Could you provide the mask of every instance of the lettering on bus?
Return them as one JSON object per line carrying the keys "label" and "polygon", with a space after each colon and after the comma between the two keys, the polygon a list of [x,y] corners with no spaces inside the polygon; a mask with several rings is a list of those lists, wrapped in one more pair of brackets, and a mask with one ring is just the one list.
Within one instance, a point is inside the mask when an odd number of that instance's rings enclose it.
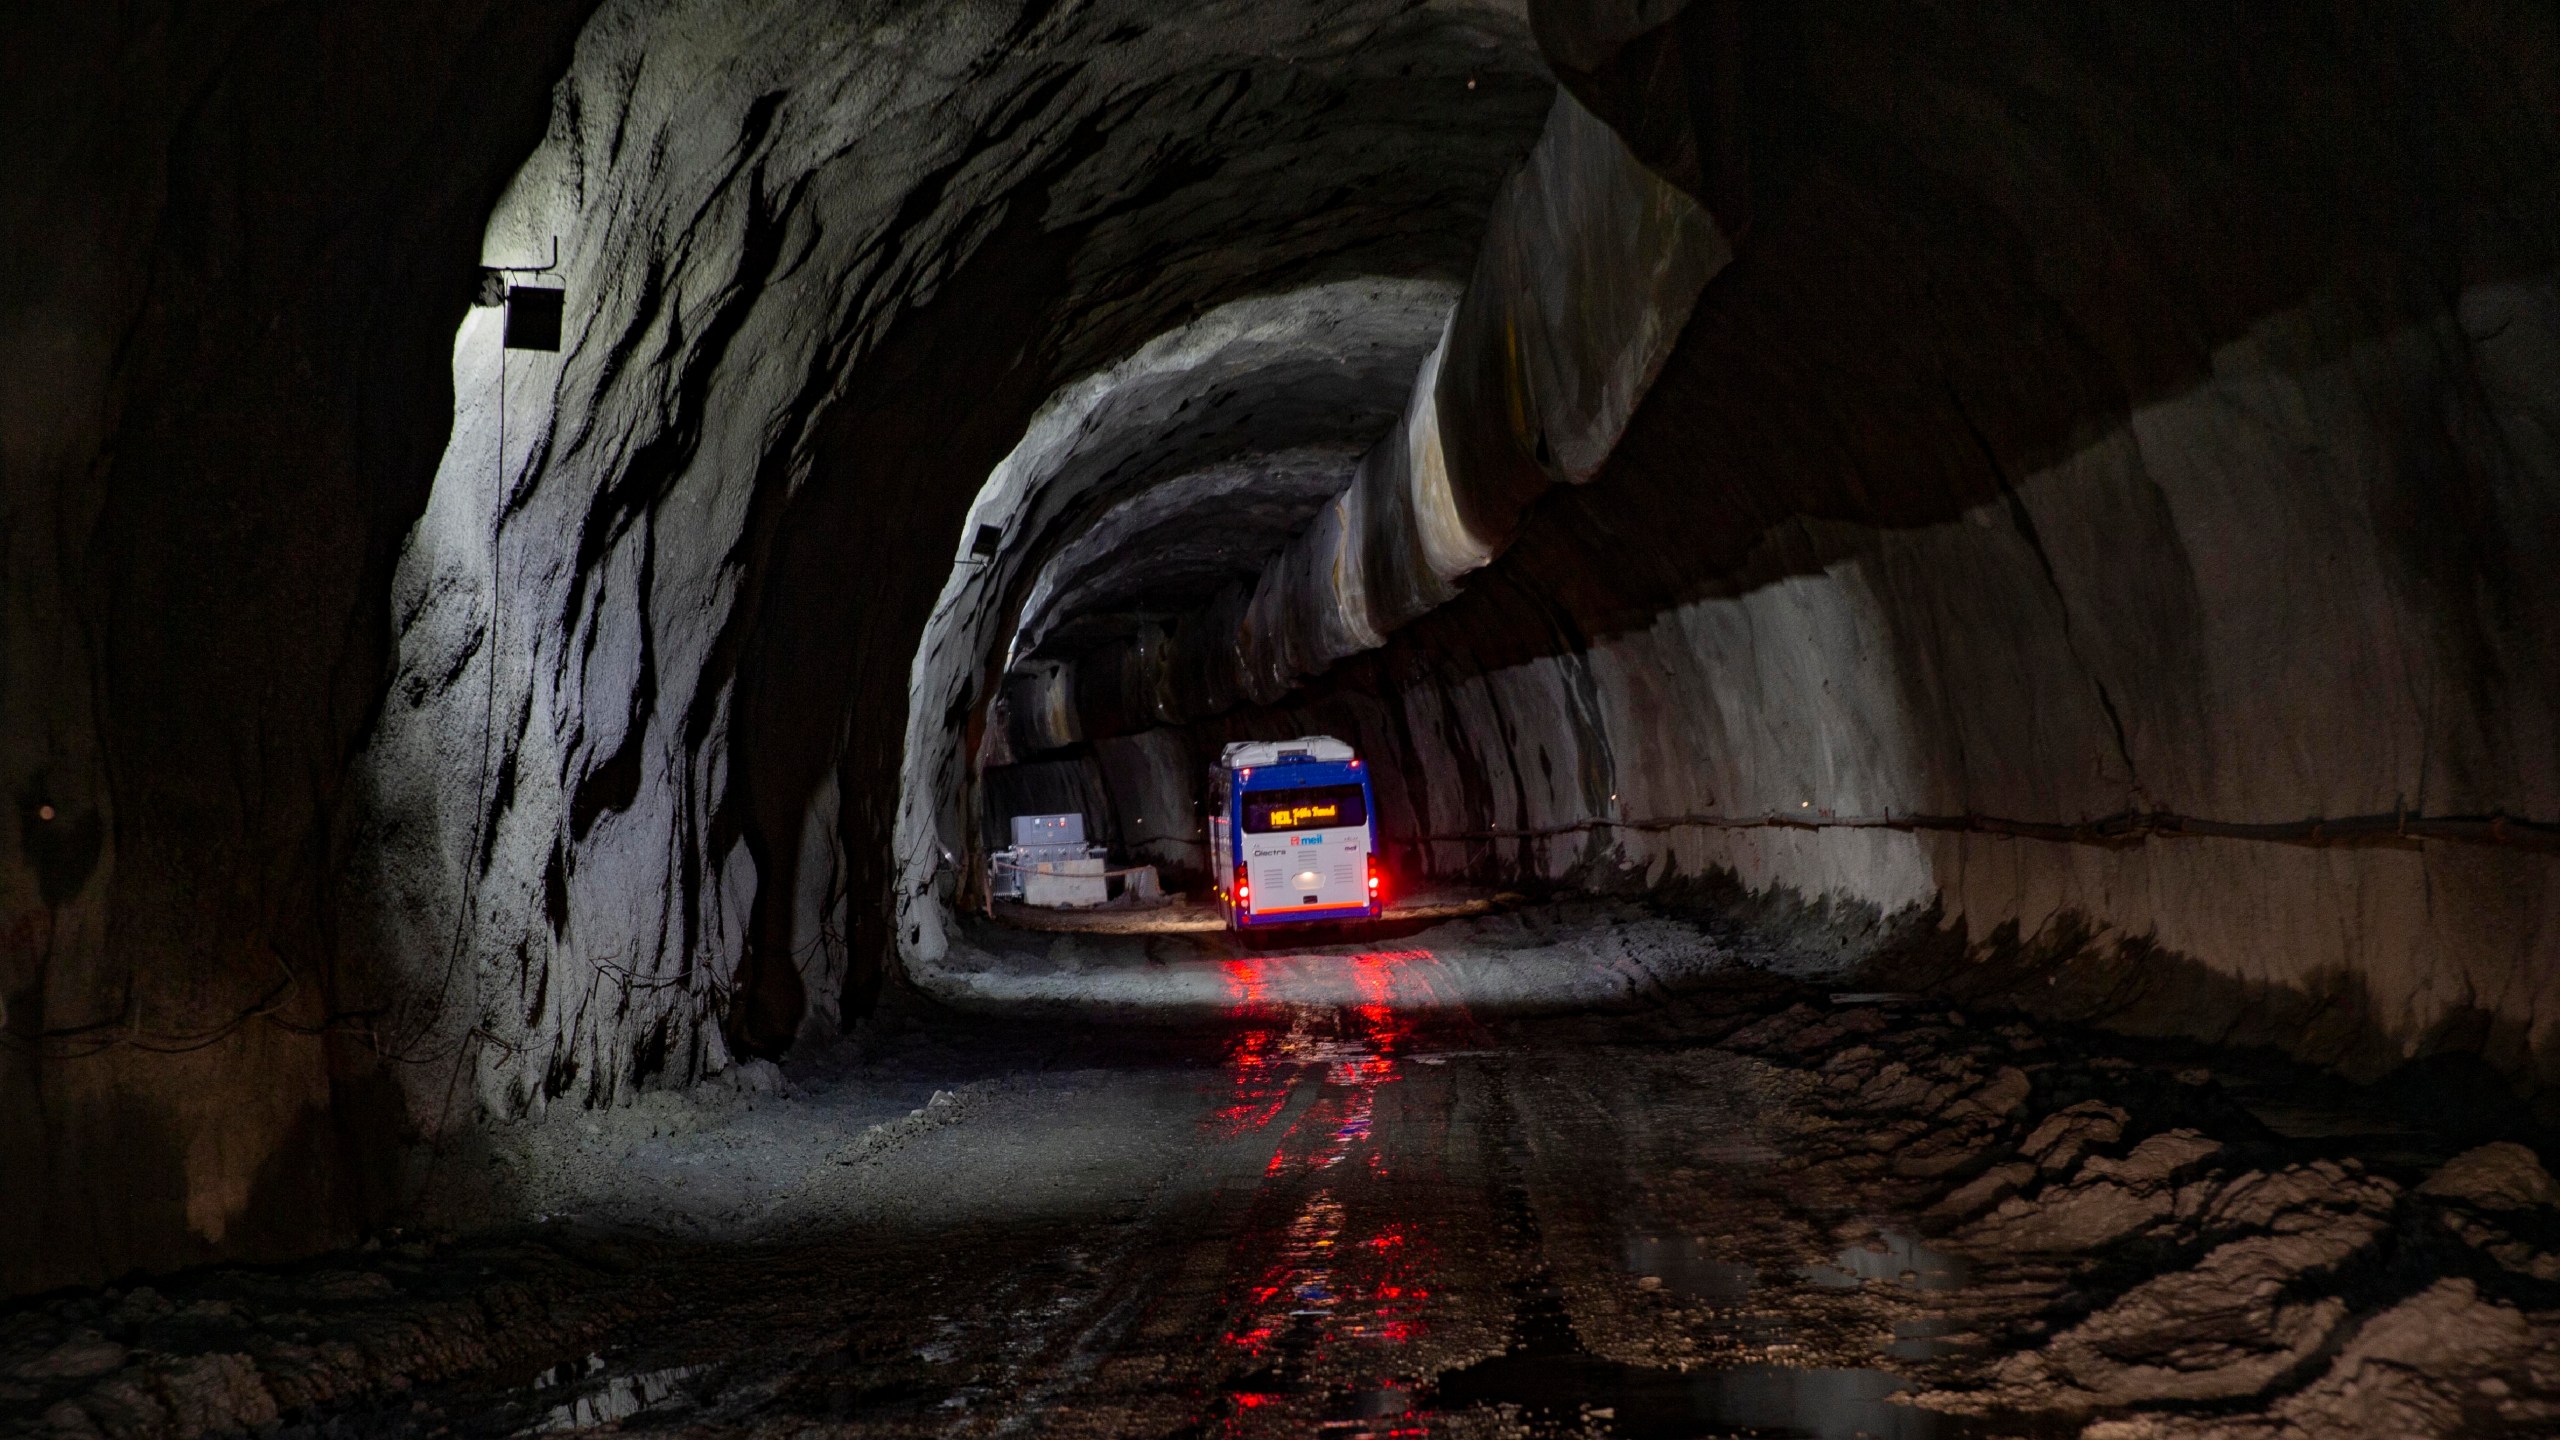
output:
{"label": "lettering on bus", "polygon": [[1332,785],[1245,792],[1240,798],[1245,832],[1262,833],[1365,826],[1370,821],[1365,795],[1358,785]]}
{"label": "lettering on bus", "polygon": [[1337,804],[1307,804],[1291,807],[1286,810],[1275,808],[1270,812],[1270,824],[1273,829],[1302,827],[1311,823],[1330,822],[1339,818],[1340,808]]}

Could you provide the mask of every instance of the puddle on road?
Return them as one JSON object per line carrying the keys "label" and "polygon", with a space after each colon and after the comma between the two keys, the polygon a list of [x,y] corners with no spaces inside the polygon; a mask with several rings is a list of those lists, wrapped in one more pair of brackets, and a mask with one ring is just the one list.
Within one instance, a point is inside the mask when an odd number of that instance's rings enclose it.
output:
{"label": "puddle on road", "polygon": [[1936,1413],[1893,1402],[1907,1382],[1881,1371],[1757,1366],[1689,1372],[1624,1365],[1587,1355],[1559,1356],[1512,1355],[1489,1360],[1441,1378],[1436,1393],[1442,1411],[1470,1406],[1513,1406],[1525,1413],[1560,1422],[1597,1421],[1604,1433],[1634,1440],[1680,1440],[1733,1433],[1812,1440],[1925,1440],[1938,1435]]}
{"label": "puddle on road", "polygon": [[1937,1359],[1957,1353],[1964,1347],[1949,1340],[1960,1332],[1954,1322],[1941,1319],[1896,1322],[1893,1332],[1894,1337],[1884,1348],[1883,1353],[1892,1359],[1913,1361]]}
{"label": "puddle on road", "polygon": [[[1623,1268],[1637,1277],[1641,1289],[1663,1289],[1678,1295],[1724,1305],[1741,1304],[1761,1279],[1753,1265],[1719,1258],[1713,1245],[1701,1236],[1635,1229],[1626,1235],[1622,1249]],[[1928,1292],[1961,1289],[1970,1279],[1965,1263],[1899,1231],[1879,1231],[1869,1242],[1844,1249],[1830,1262],[1798,1267],[1795,1278],[1823,1288],[1852,1289],[1869,1282],[1904,1286]]]}
{"label": "puddle on road", "polygon": [[1659,1287],[1681,1296],[1727,1305],[1742,1303],[1759,1280],[1755,1266],[1717,1258],[1702,1236],[1637,1231],[1626,1235],[1622,1258],[1626,1269],[1643,1280],[1659,1281]]}
{"label": "puddle on road", "polygon": [[1623,1364],[1585,1350],[1553,1291],[1528,1295],[1520,1315],[1520,1337],[1510,1352],[1443,1375],[1429,1388],[1432,1407],[1441,1413],[1476,1407],[1511,1407],[1527,1418],[1634,1440],[1689,1440],[1694,1437],[1736,1434],[1804,1440],[1936,1440],[1942,1417],[1895,1401],[1908,1382],[1885,1372],[1866,1369],[1793,1368],[1763,1365],[1685,1371]]}
{"label": "puddle on road", "polygon": [[[1231,1271],[1229,1347],[1244,1370],[1195,1433],[1236,1437],[1314,1433],[1338,1439],[1422,1436],[1463,1412],[1497,1411],[1532,1434],[1602,1435],[1644,1440],[1736,1435],[1822,1440],[1953,1440],[1962,1423],[1898,1401],[1909,1382],[1879,1369],[1753,1365],[1684,1371],[1616,1362],[1585,1349],[1552,1284],[1541,1275],[1516,1292],[1514,1341],[1508,1352],[1426,1380],[1396,1374],[1396,1358],[1430,1329],[1429,1305],[1441,1259],[1424,1228],[1380,1221],[1341,1189],[1357,1176],[1386,1174],[1373,1130],[1380,1090],[1396,1083],[1412,1042],[1412,1021],[1383,1003],[1348,1007],[1322,1017],[1300,1010],[1283,1030],[1247,986],[1239,985],[1240,1008],[1266,1019],[1237,1036],[1227,1057],[1228,1090],[1207,1125],[1227,1138],[1268,1128],[1285,1112],[1288,1089],[1321,1066],[1321,1089],[1278,1142],[1266,1172],[1267,1195],[1288,1200],[1239,1240]],[[1718,1241],[1662,1224],[1625,1234],[1621,1258],[1641,1285],[1727,1306],[1744,1303],[1764,1277],[1757,1268],[1718,1255]],[[1962,1266],[1905,1235],[1890,1232],[1799,1274],[1815,1283],[1854,1287],[1869,1280],[1935,1290],[1964,1283]],[[1374,1382],[1344,1388],[1309,1382],[1311,1361],[1355,1350],[1378,1366]],[[1539,1252],[1525,1190],[1503,1192],[1524,1254]],[[1364,993],[1383,992],[1383,976],[1354,968]]]}
{"label": "puddle on road", "polygon": [[1798,1270],[1798,1277],[1816,1285],[1831,1288],[1853,1288],[1870,1281],[1909,1286],[1926,1292],[1959,1289],[1969,1281],[1969,1271],[1963,1262],[1900,1232],[1879,1231],[1868,1243],[1843,1249],[1832,1263],[1807,1265]]}
{"label": "puddle on road", "polygon": [[[597,1388],[552,1408],[528,1433],[546,1433],[587,1430],[623,1421],[660,1406],[680,1393],[683,1382],[699,1373],[702,1366],[683,1366],[605,1378]],[[568,1361],[537,1378],[532,1388],[538,1391],[583,1381],[604,1368],[601,1356],[590,1356],[583,1366]]]}

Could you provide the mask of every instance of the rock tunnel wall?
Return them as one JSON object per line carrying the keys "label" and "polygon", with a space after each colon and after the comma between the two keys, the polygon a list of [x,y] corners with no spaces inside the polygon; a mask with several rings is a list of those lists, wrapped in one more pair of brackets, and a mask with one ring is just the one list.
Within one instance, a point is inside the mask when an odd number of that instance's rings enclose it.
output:
{"label": "rock tunnel wall", "polygon": [[[988,763],[1018,758],[1004,742],[1012,732],[1040,733],[1052,750],[1079,737],[1078,666],[1054,662],[1018,666],[994,697],[1026,607],[1055,586],[1051,556],[1068,565],[1099,535],[1103,563],[1116,563],[1111,537],[1137,513],[1164,505],[1206,512],[1228,537],[1241,539],[1254,520],[1252,495],[1269,504],[1282,489],[1302,491],[1290,520],[1346,484],[1363,440],[1392,422],[1452,303],[1455,287],[1442,282],[1366,280],[1334,283],[1226,304],[1054,395],[987,479],[970,511],[967,532],[1008,536],[995,554],[955,562],[913,655],[897,842],[899,941],[906,954],[938,956],[958,877],[977,873],[980,826],[968,795]],[[1257,435],[1285,435],[1285,450],[1256,450]]]}
{"label": "rock tunnel wall", "polygon": [[1900,980],[2150,1032],[2273,1044],[2367,1075],[2433,1053],[2475,1054],[2548,1097],[2560,1075],[2560,582],[2545,561],[2560,541],[2560,288],[2554,285],[2560,60],[2549,12],[2460,5],[2422,11],[2276,7],[2222,37],[2173,7],[2063,19],[2015,7],[1959,42],[1916,17],[1819,6],[1752,73],[1795,78],[1755,97],[1751,241],[1707,291],[1663,374],[1596,482],[1539,499],[1513,547],[1445,606],[1281,711],[1234,716],[1197,740],[1334,729],[1385,758],[1430,872],[1710,896]]}
{"label": "rock tunnel wall", "polygon": [[[492,264],[559,245],[571,319],[560,356],[503,356],[487,311],[454,337],[454,436],[391,587],[397,654],[391,701],[358,767],[349,919],[397,981],[395,1027],[415,1047],[458,1060],[410,1096],[430,1135],[691,1081],[834,1036],[868,1002],[893,944],[890,858],[913,664],[956,555],[970,554],[972,497],[1053,394],[1250,297],[1357,291],[1365,317],[1399,314],[1464,271],[1498,180],[1529,142],[1553,92],[1518,17],[1499,7],[1353,3],[1243,8],[1176,26],[1151,6],[634,4],[599,12],[558,92],[551,129],[489,225]],[[936,732],[966,733],[974,700],[925,712]]]}
{"label": "rock tunnel wall", "polygon": [[[1408,390],[1399,413],[1352,426],[1351,434],[1385,429],[1291,539],[1202,608],[1065,660],[1016,661],[1078,593],[1057,575],[1088,549],[1107,560],[1135,526],[1121,515],[1161,499],[1238,521],[1236,498],[1183,474],[1055,544],[1022,544],[956,568],[917,655],[899,850],[900,944],[909,957],[938,958],[949,907],[978,869],[962,797],[971,766],[1062,750],[1083,739],[1274,698],[1451,597],[1451,583],[1508,545],[1524,505],[1549,485],[1587,480],[1616,441],[1706,280],[1731,254],[1712,216],[1644,166],[1614,133],[1560,91],[1528,156],[1492,203],[1488,236],[1467,286],[1455,295],[1381,286],[1333,287],[1231,305],[1055,398],[988,482],[968,522],[972,532],[1044,535],[1086,510],[1089,493],[1144,477],[1124,449],[1138,444],[1161,470],[1212,459],[1189,438],[1196,406],[1213,414],[1235,388],[1273,389],[1364,422],[1363,405],[1330,399],[1316,368],[1344,370],[1352,353],[1379,358],[1383,335],[1437,342],[1401,369],[1357,377],[1368,398]],[[993,744],[972,755],[954,727],[933,719],[969,708],[988,652],[1011,634]],[[1249,465],[1266,487],[1284,474],[1276,456]],[[1123,755],[1123,779],[1147,772]],[[1024,567],[1041,577],[1020,597]],[[1176,870],[1198,873],[1196,850]],[[1157,851],[1189,844],[1159,835]]]}
{"label": "rock tunnel wall", "polygon": [[[887,859],[908,667],[974,488],[1056,386],[1229,299],[1355,277],[1463,276],[1492,191],[1534,132],[1554,89],[1510,6],[1314,2],[1170,23],[1160,7],[679,2],[388,9],[378,6],[53,7],[0,54],[9,155],[0,312],[6,532],[0,753],[14,809],[1,843],[0,1206],[32,1219],[0,1243],[0,1289],[46,1286],[225,1256],[301,1253],[345,1239],[415,1194],[420,1139],[554,1103],[591,1103],[785,1048],[874,981],[888,935]],[[564,352],[499,358],[476,267],[547,259],[555,236],[570,304]]]}
{"label": "rock tunnel wall", "polygon": [[[1739,242],[1591,483],[1549,487],[1531,426],[1488,430],[1511,549],[1374,655],[1337,664],[1295,708],[1221,723],[1351,730],[1396,765],[1410,835],[1482,831],[1880,806],[2059,825],[2128,811],[2281,822],[2348,813],[2553,820],[2553,347],[2555,21],[2526,4],[1982,7],[1956,23],[1886,5],[1553,6],[1538,18],[1553,77],[1508,6],[1309,0],[1167,19],[1161,5],[625,3],[55,8],[0,55],[8,165],[0,383],[0,761],[14,810],[0,837],[0,1211],[0,1289],[326,1247],[414,1194],[413,1141],[784,1052],[863,1004],[897,938],[893,858],[916,653],[980,487],[1051,396],[1234,302],[1346,284],[1464,282],[1501,183],[1551,112],[1554,79]],[[1770,904],[1940,940],[1920,960],[2162,1029],[2210,1029],[2215,993],[2249,1001],[2265,1034],[2363,1064],[2436,1045],[2547,1071],[2551,862],[2518,844],[2312,847],[2162,838],[2123,848],[1967,833],[1673,827],[1439,846],[1442,869],[1649,883],[1714,876]],[[561,355],[500,357],[473,270],[549,254],[571,299]],[[971,695],[930,715],[969,751],[999,655]],[[1160,765],[1097,728],[1097,756]]]}
{"label": "rock tunnel wall", "polygon": [[391,1206],[401,1096],[368,1039],[382,991],[332,916],[333,818],[345,801],[347,761],[375,715],[389,639],[384,593],[401,536],[419,510],[452,416],[447,360],[492,204],[537,139],[588,3],[41,5],[14,10],[0,59],[0,611],[0,1216],[0,1294],[221,1257],[293,1255],[349,1239]]}
{"label": "rock tunnel wall", "polygon": [[1537,144],[1495,201],[1477,267],[1394,428],[1365,452],[1354,476],[1249,583],[1232,586],[1199,614],[1037,675],[1055,699],[1012,706],[1016,748],[1030,752],[1074,743],[1090,710],[1097,731],[1175,722],[1245,703],[1269,704],[1341,660],[1378,647],[1390,633],[1453,596],[1453,584],[1509,545],[1525,507],[1550,484],[1587,482],[1614,446],[1684,323],[1701,286],[1731,258],[1728,236],[1701,204],[1657,175],[1572,95],[1559,91]]}

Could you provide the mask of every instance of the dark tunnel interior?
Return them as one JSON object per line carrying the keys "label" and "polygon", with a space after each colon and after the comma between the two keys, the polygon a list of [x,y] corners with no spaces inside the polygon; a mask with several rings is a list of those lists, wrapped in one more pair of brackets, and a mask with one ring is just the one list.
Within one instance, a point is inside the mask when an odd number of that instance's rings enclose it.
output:
{"label": "dark tunnel interior", "polygon": [[[2076,1436],[2144,1440],[2560,1434],[2560,672],[2560,13],[2522,0],[1886,5],[1864,0],[463,0],[442,4],[39,5],[0,61],[0,785],[0,1432],[74,1440],[491,1436],[608,1429],[731,1434]],[[1376,918],[1253,930],[1227,749],[1325,736],[1359,756]],[[1017,817],[1077,818],[1082,858],[1043,869],[1011,846]]]}

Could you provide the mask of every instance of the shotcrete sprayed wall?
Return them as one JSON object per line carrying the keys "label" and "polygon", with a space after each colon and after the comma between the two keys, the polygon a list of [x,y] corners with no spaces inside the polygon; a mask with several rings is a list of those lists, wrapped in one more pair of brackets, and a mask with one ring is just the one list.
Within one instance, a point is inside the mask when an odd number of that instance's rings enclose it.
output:
{"label": "shotcrete sprayed wall", "polygon": [[[1087,730],[1147,728],[1254,699],[1266,702],[1454,595],[1451,584],[1508,545],[1523,506],[1549,484],[1586,482],[1609,452],[1668,353],[1703,283],[1731,257],[1723,232],[1699,203],[1649,171],[1619,137],[1569,96],[1559,94],[1527,159],[1493,203],[1488,241],[1464,292],[1399,311],[1376,295],[1314,293],[1234,306],[1058,397],[989,481],[970,517],[972,534],[1026,534],[1044,543],[956,562],[913,678],[899,861],[900,944],[911,961],[939,960],[956,887],[935,878],[976,872],[966,804],[970,766],[1075,745]],[[1236,487],[1216,470],[1187,474],[1105,514],[1062,545],[1046,537],[1093,487],[1130,469],[1127,452],[1184,454],[1199,397],[1246,386],[1267,393],[1259,408],[1341,410],[1302,370],[1350,341],[1371,356],[1384,349],[1367,336],[1399,312],[1415,318],[1401,329],[1409,387],[1371,373],[1340,376],[1366,397],[1400,396],[1398,408],[1353,430],[1386,429],[1353,465],[1306,475],[1326,498],[1295,533],[1250,537],[1243,571],[1140,624],[1091,624],[1115,589],[1143,596],[1176,515],[1210,538],[1244,517],[1232,503]],[[994,731],[973,754],[956,719],[969,713],[980,673],[1006,672]],[[1121,755],[1122,782],[1148,792],[1128,808],[1158,806],[1170,788],[1153,775],[1173,750]],[[1079,621],[1101,633],[1068,658],[1034,658]],[[1267,445],[1318,438],[1304,421],[1261,419]],[[1256,463],[1266,489],[1296,481],[1273,455]]]}
{"label": "shotcrete sprayed wall", "polygon": [[1596,483],[1539,501],[1509,554],[1318,699],[1219,731],[1349,730],[1402,771],[1434,871],[1711,894],[1841,955],[1983,999],[2146,1030],[2282,1045],[2365,1074],[2440,1051],[2475,1054],[2549,1095],[2560,1072],[2560,577],[2560,289],[2554,283],[2560,55],[2549,12],[2466,6],[2366,32],[2275,14],[2245,44],[2214,41],[2166,10],[2080,27],[2009,13],[1988,41],[1826,8],[1787,35],[1800,67],[1763,110],[1755,235],[1706,295],[1663,376]]}
{"label": "shotcrete sprayed wall", "polygon": [[1614,446],[1680,332],[1700,289],[1732,256],[1724,229],[1697,201],[1653,173],[1620,137],[1569,95],[1559,94],[1536,146],[1494,203],[1486,245],[1446,334],[1421,370],[1397,427],[1367,450],[1350,482],[1248,580],[1231,585],[1209,604],[1040,677],[1063,703],[1019,707],[1011,718],[1024,749],[1070,743],[1087,708],[1099,724],[1169,723],[1250,701],[1267,705],[1343,658],[1376,648],[1390,632],[1452,597],[1454,584],[1510,544],[1524,507],[1550,484],[1587,482]]}

